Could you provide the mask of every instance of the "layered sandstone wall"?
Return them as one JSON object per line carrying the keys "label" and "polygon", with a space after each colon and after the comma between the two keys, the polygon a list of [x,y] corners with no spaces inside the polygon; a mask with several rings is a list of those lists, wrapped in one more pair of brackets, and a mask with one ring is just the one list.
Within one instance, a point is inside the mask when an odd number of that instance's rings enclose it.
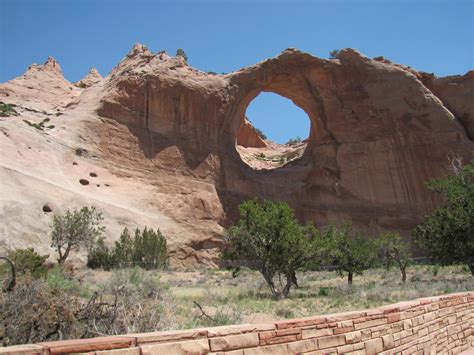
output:
{"label": "layered sandstone wall", "polygon": [[235,355],[308,353],[315,354],[458,354],[474,346],[474,292],[467,292],[404,302],[368,310],[280,321],[273,323],[253,325],[241,325],[174,331],[147,333],[89,339],[61,341],[19,346],[0,349],[0,353],[17,354],[48,354],[81,353],[104,355],[179,354],[231,354]]}
{"label": "layered sandstone wall", "polygon": [[[467,160],[472,159],[474,144],[467,135],[467,128],[422,81],[422,75],[411,69],[385,61],[372,60],[351,49],[342,50],[336,60],[325,60],[294,49],[286,50],[276,57],[226,75],[210,75],[191,68],[179,58],[168,58],[139,46],[120,63],[107,80],[99,111],[100,115],[127,125],[140,142],[147,157],[161,166],[166,157],[165,150],[172,146],[180,151],[180,167],[189,174],[206,169],[215,186],[228,222],[236,219],[239,201],[256,197],[287,201],[295,210],[302,221],[310,220],[321,226],[331,220],[352,220],[356,227],[374,233],[386,230],[396,230],[406,235],[436,204],[434,197],[425,187],[425,181],[445,174],[449,157],[460,156]],[[255,171],[242,161],[236,149],[236,140],[245,118],[246,108],[257,95],[263,91],[275,93],[290,99],[307,113],[312,124],[306,151],[302,158],[278,169]]]}

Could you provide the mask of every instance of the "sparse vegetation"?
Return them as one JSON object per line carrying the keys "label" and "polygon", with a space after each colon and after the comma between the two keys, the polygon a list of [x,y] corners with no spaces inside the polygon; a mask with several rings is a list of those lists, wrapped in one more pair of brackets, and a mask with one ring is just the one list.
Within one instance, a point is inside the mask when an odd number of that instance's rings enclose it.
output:
{"label": "sparse vegetation", "polygon": [[52,129],[56,126],[52,125],[45,126],[45,122],[46,123],[50,121],[50,118],[46,118],[44,119],[38,123],[34,123],[29,121],[30,120],[22,120],[31,127],[33,127],[36,129],[43,131],[46,129]]}
{"label": "sparse vegetation", "polygon": [[9,104],[2,102],[0,102],[0,117],[16,116],[19,113],[13,108],[17,106],[14,104]]}
{"label": "sparse vegetation", "polygon": [[95,207],[84,207],[79,210],[76,209],[72,211],[68,210],[64,215],[55,215],[53,219],[53,224],[51,236],[52,242],[51,247],[57,250],[58,256],[58,264],[63,264],[66,260],[72,251],[76,251],[82,248],[91,248],[95,243],[97,239],[101,236],[105,229],[102,225],[103,218],[101,213],[96,210]]}
{"label": "sparse vegetation", "polygon": [[287,141],[286,144],[287,145],[294,145],[302,142],[302,140],[298,135],[296,138],[292,138]]}
{"label": "sparse vegetation", "polygon": [[47,255],[42,256],[35,252],[33,248],[28,248],[26,249],[18,249],[10,253],[9,254],[9,258],[14,265],[17,275],[21,276],[27,275],[31,276],[36,279],[45,276],[47,272],[47,269],[45,265],[45,262],[48,257]]}
{"label": "sparse vegetation", "polygon": [[266,140],[267,138],[267,136],[258,128],[254,127],[255,130],[261,139]]}
{"label": "sparse vegetation", "polygon": [[331,52],[330,50],[329,57],[331,59],[337,59],[340,52],[340,50],[332,50]]}
{"label": "sparse vegetation", "polygon": [[115,247],[111,250],[105,245],[103,238],[100,238],[94,247],[89,250],[87,266],[91,268],[102,268],[107,271],[113,268],[124,268],[137,266],[147,270],[156,269],[164,269],[168,264],[167,247],[166,240],[158,228],[155,233],[155,230],[146,228],[142,231],[136,228],[133,240],[130,234],[128,228],[124,229],[119,240],[115,242]]}
{"label": "sparse vegetation", "polygon": [[182,56],[180,57],[184,58],[185,62],[187,62],[188,58],[187,54],[186,53],[182,48],[178,48],[176,52],[176,56]]}
{"label": "sparse vegetation", "polygon": [[438,262],[444,264],[462,263],[467,264],[474,277],[474,160],[464,166],[459,158],[451,160],[451,166],[452,174],[444,178],[434,179],[428,182],[427,188],[442,197],[442,204],[418,226],[413,231],[414,239]]}

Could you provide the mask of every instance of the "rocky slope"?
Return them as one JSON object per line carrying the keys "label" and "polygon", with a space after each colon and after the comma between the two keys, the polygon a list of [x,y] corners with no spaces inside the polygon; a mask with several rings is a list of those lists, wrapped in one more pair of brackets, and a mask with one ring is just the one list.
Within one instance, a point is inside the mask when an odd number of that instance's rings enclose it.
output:
{"label": "rocky slope", "polygon": [[[31,245],[44,252],[48,251],[48,228],[53,213],[88,204],[95,204],[105,214],[109,241],[116,239],[123,226],[160,228],[168,238],[173,265],[214,264],[222,241],[223,228],[235,218],[237,205],[241,200],[257,196],[286,201],[295,208],[301,221],[311,220],[320,225],[330,220],[352,219],[356,227],[372,232],[397,229],[407,236],[409,231],[436,202],[423,186],[427,179],[445,174],[448,157],[455,155],[471,160],[474,146],[472,139],[473,111],[472,96],[474,79],[471,72],[461,77],[437,78],[382,59],[372,60],[351,49],[343,50],[335,60],[320,59],[294,49],[286,50],[276,57],[226,75],[208,74],[188,66],[182,57],[170,57],[165,52],[153,53],[138,44],[104,79],[94,72],[74,86],[65,79],[53,58],[41,66],[32,66],[22,77],[0,85],[0,101],[15,104],[19,115],[0,119],[1,173],[0,216],[4,222],[0,234],[0,246],[3,250]],[[261,91],[270,91],[288,98],[308,113],[312,127],[307,142],[295,148],[301,157],[279,165],[254,169],[239,156],[238,149],[254,149],[263,143],[255,140],[245,120],[245,109]],[[47,117],[50,128],[38,129],[24,122],[42,123]],[[46,203],[53,209],[52,213],[42,211]],[[271,149],[271,144],[264,142],[262,149]],[[236,141],[251,148],[236,147]],[[79,179],[86,179],[90,184],[82,185]]]}

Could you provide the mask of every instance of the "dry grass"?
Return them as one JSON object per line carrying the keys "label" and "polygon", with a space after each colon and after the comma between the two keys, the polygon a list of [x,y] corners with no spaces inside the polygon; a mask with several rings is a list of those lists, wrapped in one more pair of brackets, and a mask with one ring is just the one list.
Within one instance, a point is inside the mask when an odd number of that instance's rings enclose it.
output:
{"label": "dry grass", "polygon": [[[408,271],[408,280],[406,284],[401,284],[399,270],[374,269],[354,278],[354,285],[348,288],[346,278],[341,278],[334,272],[325,271],[319,272],[306,272],[297,274],[300,288],[291,290],[290,298],[278,301],[273,300],[260,274],[250,270],[242,270],[235,279],[229,271],[219,270],[206,270],[189,272],[157,271],[149,271],[165,285],[173,301],[175,321],[174,326],[178,328],[187,328],[201,326],[240,323],[253,323],[278,319],[316,315],[363,309],[423,297],[463,291],[474,290],[474,279],[465,267],[459,266],[442,267],[426,266],[412,266]],[[86,271],[83,282],[90,284],[92,288],[98,287],[111,273]],[[199,303],[207,314],[215,319],[215,322],[203,316],[194,302]]]}

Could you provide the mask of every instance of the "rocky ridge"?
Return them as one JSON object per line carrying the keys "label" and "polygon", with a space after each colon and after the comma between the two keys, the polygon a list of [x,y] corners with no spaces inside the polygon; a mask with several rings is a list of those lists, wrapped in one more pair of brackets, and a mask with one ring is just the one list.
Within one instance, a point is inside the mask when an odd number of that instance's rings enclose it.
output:
{"label": "rocky ridge", "polygon": [[[0,249],[33,246],[43,252],[50,252],[47,233],[52,213],[43,212],[42,207],[48,203],[54,212],[94,203],[106,215],[108,241],[116,239],[124,226],[160,228],[168,238],[172,262],[174,266],[214,265],[222,243],[223,228],[236,217],[236,207],[241,200],[256,196],[289,202],[302,221],[311,220],[320,225],[330,220],[351,219],[356,227],[374,233],[383,230],[398,230],[408,237],[409,231],[436,202],[423,186],[427,179],[445,174],[447,159],[454,155],[472,160],[472,96],[473,74],[440,79],[382,59],[372,60],[352,49],[342,50],[335,60],[323,59],[289,48],[276,57],[225,75],[208,74],[190,67],[182,57],[171,57],[164,52],[153,53],[139,43],[103,80],[95,71],[75,85],[65,80],[57,62],[51,58],[43,65],[34,65],[21,77],[0,85],[0,101],[19,105],[20,116],[1,118],[0,146],[5,153],[0,166],[2,183],[0,214],[5,222],[0,235]],[[236,141],[259,146],[245,120],[245,109],[261,91],[270,91],[288,98],[309,114],[312,130],[300,157],[271,170],[254,170],[239,157]],[[54,128],[44,131],[22,125],[22,120],[38,122],[48,117]],[[78,182],[80,178],[88,180],[87,186]]]}

